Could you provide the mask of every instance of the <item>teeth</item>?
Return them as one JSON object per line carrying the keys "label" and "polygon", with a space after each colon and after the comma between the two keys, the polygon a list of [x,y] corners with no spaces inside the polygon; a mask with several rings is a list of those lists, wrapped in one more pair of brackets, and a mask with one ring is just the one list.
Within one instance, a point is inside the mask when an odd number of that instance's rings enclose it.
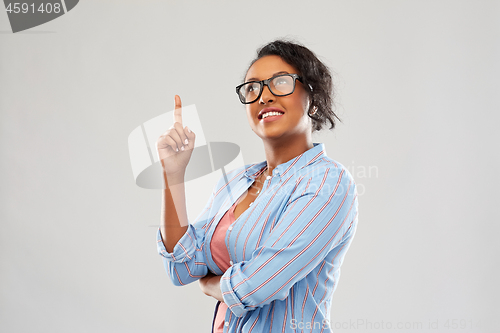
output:
{"label": "teeth", "polygon": [[262,119],[267,118],[265,117],[274,116],[280,115],[284,114],[280,112],[276,112],[272,111],[274,112],[268,112],[262,115]]}

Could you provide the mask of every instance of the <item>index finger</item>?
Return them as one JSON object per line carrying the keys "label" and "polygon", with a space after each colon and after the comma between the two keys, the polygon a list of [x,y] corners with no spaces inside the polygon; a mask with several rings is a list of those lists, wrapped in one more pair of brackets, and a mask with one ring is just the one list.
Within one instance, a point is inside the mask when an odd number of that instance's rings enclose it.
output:
{"label": "index finger", "polygon": [[177,122],[181,124],[182,126],[182,105],[180,97],[181,96],[175,95],[175,100],[174,119],[174,123]]}

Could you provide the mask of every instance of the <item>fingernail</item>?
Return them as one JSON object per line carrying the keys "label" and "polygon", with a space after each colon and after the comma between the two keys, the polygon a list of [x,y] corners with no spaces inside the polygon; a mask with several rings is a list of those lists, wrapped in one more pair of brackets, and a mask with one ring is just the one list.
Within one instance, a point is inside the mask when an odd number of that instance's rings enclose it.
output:
{"label": "fingernail", "polygon": [[184,146],[181,146],[181,150],[184,151],[185,150]]}
{"label": "fingernail", "polygon": [[191,133],[191,130],[186,126],[188,132]]}
{"label": "fingernail", "polygon": [[188,143],[188,139],[186,138],[184,142],[187,146]]}

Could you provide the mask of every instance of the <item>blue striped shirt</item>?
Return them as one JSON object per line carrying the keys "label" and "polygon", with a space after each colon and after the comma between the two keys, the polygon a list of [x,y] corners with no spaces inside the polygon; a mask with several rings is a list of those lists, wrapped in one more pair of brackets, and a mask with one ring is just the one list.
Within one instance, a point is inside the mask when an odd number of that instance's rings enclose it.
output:
{"label": "blue striped shirt", "polygon": [[158,251],[162,258],[167,272],[175,285],[184,285],[197,280],[210,272],[221,276],[220,285],[224,300],[230,310],[226,312],[224,332],[330,332],[330,312],[332,296],[337,286],[342,262],[356,230],[358,206],[356,186],[352,177],[345,167],[326,156],[323,144],[314,143],[314,147],[285,163],[278,165],[264,182],[261,192],[252,205],[228,228],[225,240],[232,266],[225,272],[221,271],[215,263],[210,252],[210,243],[217,224],[223,215],[250,186],[267,162],[247,165],[227,173],[227,177],[221,177],[203,211],[175,246],[172,253],[166,252],[159,230],[157,234]]}

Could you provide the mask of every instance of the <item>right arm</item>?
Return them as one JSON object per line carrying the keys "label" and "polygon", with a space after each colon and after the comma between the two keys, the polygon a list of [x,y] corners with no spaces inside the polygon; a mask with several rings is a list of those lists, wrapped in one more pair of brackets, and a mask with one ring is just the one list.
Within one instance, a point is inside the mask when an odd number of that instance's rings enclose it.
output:
{"label": "right arm", "polygon": [[167,252],[172,252],[175,245],[185,233],[188,228],[184,180],[184,174],[194,147],[195,134],[189,130],[187,126],[183,129],[182,122],[182,106],[180,97],[175,95],[174,125],[162,135],[161,135],[157,142],[157,148],[159,157],[162,167],[165,186],[162,197],[161,223],[160,228],[162,239]]}
{"label": "right arm", "polygon": [[[162,197],[161,221],[157,236],[158,250],[163,259],[165,267],[171,279],[175,285],[183,285],[194,281],[206,275],[208,270],[201,250],[204,238],[204,230],[196,228],[188,223],[186,205],[184,178],[186,168],[194,148],[195,134],[186,127],[182,127],[182,107],[180,97],[175,96],[174,125],[157,139],[157,148],[163,171],[163,177],[165,184]],[[206,208],[200,217],[208,212]]]}

